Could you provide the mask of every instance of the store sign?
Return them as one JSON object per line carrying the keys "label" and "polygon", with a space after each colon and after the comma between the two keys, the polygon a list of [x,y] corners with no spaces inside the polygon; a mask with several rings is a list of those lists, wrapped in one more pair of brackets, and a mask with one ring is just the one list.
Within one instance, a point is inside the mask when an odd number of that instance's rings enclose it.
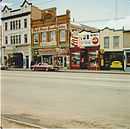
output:
{"label": "store sign", "polygon": [[71,48],[74,47],[78,47],[82,48],[86,47],[99,46],[99,33],[97,33],[85,32],[87,31],[79,33],[77,32],[73,32],[71,36]]}
{"label": "store sign", "polygon": [[72,32],[71,35],[71,48],[76,47],[80,47],[80,40],[78,32]]}
{"label": "store sign", "polygon": [[61,24],[57,26],[59,27],[57,28],[62,29],[67,29],[67,25],[65,24]]}
{"label": "store sign", "polygon": [[95,46],[99,46],[99,33],[83,32],[82,31],[79,35],[81,48],[82,47],[88,47]]}
{"label": "store sign", "polygon": [[57,46],[57,42],[55,41],[50,41],[52,42],[47,42],[46,45],[46,47],[56,47]]}

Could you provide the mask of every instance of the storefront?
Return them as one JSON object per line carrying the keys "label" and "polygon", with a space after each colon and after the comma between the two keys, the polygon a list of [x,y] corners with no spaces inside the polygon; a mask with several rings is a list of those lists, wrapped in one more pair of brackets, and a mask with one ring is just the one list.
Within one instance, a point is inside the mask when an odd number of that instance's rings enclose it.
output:
{"label": "storefront", "polygon": [[99,63],[100,63],[98,59],[99,43],[98,38],[99,40],[99,36],[98,33],[87,32],[85,31],[84,33],[84,31],[80,33],[74,32],[72,35],[71,40],[70,57],[70,68],[73,69],[82,69],[95,70],[99,70]]}
{"label": "storefront", "polygon": [[9,54],[8,57],[7,65],[10,67],[17,68],[23,68],[24,63],[23,58],[23,54],[21,53],[12,53],[14,54]]}
{"label": "storefront", "polygon": [[93,47],[91,48],[83,48],[85,49],[79,48],[71,48],[71,53],[70,58],[71,56],[70,61],[71,69],[83,69],[94,70],[98,70],[99,68],[99,64],[97,56],[97,53],[99,49],[99,47]]}
{"label": "storefront", "polygon": [[58,66],[62,68],[68,68],[69,66],[69,49],[64,49],[54,48],[50,49],[52,48],[49,49],[49,48],[44,49],[40,48],[42,49],[37,49],[33,50],[34,52],[35,53],[36,53],[34,57],[33,58],[35,64],[42,63],[46,63],[50,65]]}
{"label": "storefront", "polygon": [[115,69],[120,70],[124,70],[124,52],[122,51],[112,51],[110,52],[104,52],[103,56],[104,62],[103,70],[110,70],[114,69],[117,70]]}
{"label": "storefront", "polygon": [[125,49],[124,52],[125,59],[124,62],[124,69],[127,73],[127,70],[129,73],[130,69],[130,49]]}

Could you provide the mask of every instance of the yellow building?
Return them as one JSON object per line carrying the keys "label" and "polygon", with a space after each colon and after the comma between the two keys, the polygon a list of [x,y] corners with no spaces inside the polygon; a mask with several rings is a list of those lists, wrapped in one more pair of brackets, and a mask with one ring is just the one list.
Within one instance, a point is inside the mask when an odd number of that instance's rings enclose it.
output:
{"label": "yellow building", "polygon": [[129,68],[129,61],[130,55],[129,57],[130,49],[130,31],[125,31],[124,29],[118,30],[116,30],[108,28],[104,28],[104,29],[100,31],[100,40],[99,38],[100,45],[100,49],[104,51],[103,56],[103,62],[101,67],[103,67],[101,68],[107,70],[114,69],[120,69],[125,70],[128,66]]}

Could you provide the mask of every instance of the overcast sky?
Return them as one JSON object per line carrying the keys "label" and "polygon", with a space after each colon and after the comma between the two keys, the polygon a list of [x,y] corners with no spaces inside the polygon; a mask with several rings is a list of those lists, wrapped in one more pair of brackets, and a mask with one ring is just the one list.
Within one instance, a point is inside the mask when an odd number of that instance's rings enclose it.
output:
{"label": "overcast sky", "polygon": [[[30,1],[35,5],[40,7],[41,8],[45,9],[46,8],[53,7],[57,7],[57,10],[58,14],[64,14],[66,9],[70,9],[71,11],[71,18],[78,22],[87,23],[88,21],[93,22],[95,22],[95,20],[98,20],[98,22],[103,19],[114,19],[115,15],[115,2],[116,0],[28,0]],[[123,17],[130,16],[130,0],[117,0],[117,15],[118,18]],[[3,0],[3,3],[7,3],[9,6],[17,8],[19,7],[18,5],[22,3],[23,0]]]}

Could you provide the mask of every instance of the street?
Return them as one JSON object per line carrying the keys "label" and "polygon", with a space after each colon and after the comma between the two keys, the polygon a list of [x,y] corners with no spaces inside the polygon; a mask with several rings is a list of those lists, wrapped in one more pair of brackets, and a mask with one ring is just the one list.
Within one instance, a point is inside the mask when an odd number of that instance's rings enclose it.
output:
{"label": "street", "polygon": [[83,73],[46,72],[39,72],[11,71],[2,71],[2,80],[1,78],[2,86],[1,88],[2,92],[2,115],[11,115],[18,118],[27,119],[31,119],[34,123],[43,127],[55,127],[60,128],[58,127],[75,128],[101,128],[105,129],[112,128],[130,128],[130,75],[108,74]]}

